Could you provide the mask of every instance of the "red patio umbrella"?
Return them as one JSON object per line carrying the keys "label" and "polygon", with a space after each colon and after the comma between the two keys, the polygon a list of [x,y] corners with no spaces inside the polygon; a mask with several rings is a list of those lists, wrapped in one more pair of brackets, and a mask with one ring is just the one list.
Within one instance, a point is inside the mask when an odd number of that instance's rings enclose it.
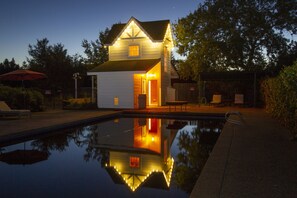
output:
{"label": "red patio umbrella", "polygon": [[47,78],[47,76],[43,73],[32,71],[30,70],[20,69],[11,72],[0,75],[0,80],[6,81],[19,81],[34,80]]}
{"label": "red patio umbrella", "polygon": [[[24,89],[24,81],[30,81],[40,79],[44,79],[48,77],[43,73],[33,71],[24,69],[19,69],[14,71],[0,75],[0,80],[3,81],[22,81],[22,86]],[[24,96],[24,106],[26,106],[25,97],[25,93]]]}
{"label": "red patio umbrella", "polygon": [[17,150],[9,152],[0,154],[0,161],[4,162],[8,164],[20,164],[24,165],[27,164],[31,164],[46,160],[47,160],[49,155],[47,152],[35,150]]}

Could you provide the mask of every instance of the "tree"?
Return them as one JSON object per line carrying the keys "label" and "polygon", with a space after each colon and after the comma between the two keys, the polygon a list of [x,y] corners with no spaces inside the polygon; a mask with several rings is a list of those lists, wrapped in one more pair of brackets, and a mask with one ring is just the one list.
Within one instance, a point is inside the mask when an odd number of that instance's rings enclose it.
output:
{"label": "tree", "polygon": [[37,43],[34,45],[29,45],[29,50],[28,52],[31,58],[27,58],[28,68],[37,71],[45,73],[48,77],[48,82],[47,86],[53,89],[61,88],[64,89],[68,89],[73,83],[72,79],[72,75],[74,71],[71,57],[67,53],[67,51],[61,43],[56,44],[52,45],[49,45],[49,39],[45,38],[41,40],[37,40]]}
{"label": "tree", "polygon": [[0,74],[8,73],[9,72],[19,69],[20,67],[17,63],[16,65],[14,58],[12,58],[10,62],[8,59],[6,59],[1,63],[0,64]]}
{"label": "tree", "polygon": [[263,70],[274,64],[278,59],[279,55],[290,45],[295,45],[295,41],[290,42],[286,35],[289,34],[296,35],[297,31],[296,0],[280,1],[282,0],[229,0],[225,1],[221,0],[206,0],[204,4],[200,4],[194,12],[183,18],[179,19],[177,24],[174,25],[178,53],[186,57],[186,60],[179,64],[179,72],[183,77],[188,78],[198,79],[199,72],[206,71],[239,70],[252,71]]}
{"label": "tree", "polygon": [[292,66],[297,59],[297,42],[293,42],[292,44],[287,46],[287,48],[282,49],[276,58],[275,64],[272,66],[270,71],[275,74],[277,74],[285,67]]}
{"label": "tree", "polygon": [[74,72],[77,72],[81,74],[86,75],[87,71],[87,69],[84,63],[84,59],[81,55],[77,54],[75,54],[75,55],[71,57],[71,61],[73,68]]}
{"label": "tree", "polygon": [[111,29],[107,28],[103,31],[99,32],[99,38],[94,41],[90,41],[90,42],[85,39],[82,42],[82,46],[84,49],[84,53],[85,53],[87,57],[85,60],[85,64],[87,65],[88,69],[91,69],[107,61],[108,59],[108,50],[104,45],[105,42],[108,34],[109,34],[110,30]]}

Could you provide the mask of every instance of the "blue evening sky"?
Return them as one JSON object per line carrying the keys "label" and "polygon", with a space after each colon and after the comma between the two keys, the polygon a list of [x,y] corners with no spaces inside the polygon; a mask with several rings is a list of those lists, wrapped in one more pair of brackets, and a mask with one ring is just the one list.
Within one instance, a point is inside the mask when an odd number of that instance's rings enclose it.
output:
{"label": "blue evening sky", "polygon": [[111,27],[115,23],[121,22],[125,23],[133,16],[141,21],[147,21],[169,19],[173,24],[180,18],[187,16],[190,12],[194,11],[203,0],[148,0],[144,1],[138,0],[127,0],[123,1],[119,0],[2,0],[0,3],[0,62],[3,62],[5,58],[9,59],[14,58],[17,63],[21,65],[28,55],[28,44],[35,45],[38,39],[47,38],[51,44],[62,43],[67,50],[69,55],[79,54],[84,55],[81,45],[82,40],[85,39],[95,41],[99,32],[107,27]]}

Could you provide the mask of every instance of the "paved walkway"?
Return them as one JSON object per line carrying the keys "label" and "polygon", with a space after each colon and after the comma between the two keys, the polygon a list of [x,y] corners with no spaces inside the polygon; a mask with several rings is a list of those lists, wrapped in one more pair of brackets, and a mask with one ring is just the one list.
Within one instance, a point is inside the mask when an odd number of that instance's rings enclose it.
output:
{"label": "paved walkway", "polygon": [[256,110],[248,111],[241,109],[246,124],[238,125],[226,123],[220,136],[191,194],[193,198],[199,197],[206,198],[245,198],[257,197],[270,198],[277,197],[281,198],[286,197],[297,197],[297,142],[290,140],[289,132],[262,110]]}
{"label": "paved walkway", "polygon": [[[226,123],[217,143],[200,176],[190,196],[194,198],[199,197],[215,197],[275,197],[296,197],[297,193],[297,142],[290,141],[289,132],[276,121],[267,115],[264,110],[245,108],[197,106],[189,105],[187,113],[199,114],[210,113],[216,114],[231,111],[241,111],[246,124],[240,125],[235,125]],[[95,121],[112,116],[121,112],[111,111],[69,111],[58,110],[31,114],[33,118],[15,119],[0,119],[0,143],[8,140],[11,138],[21,138],[29,135],[48,132],[52,130],[56,130],[75,125]],[[159,113],[163,112],[180,114],[180,112],[168,112],[168,107],[145,110],[141,112],[155,113]]]}

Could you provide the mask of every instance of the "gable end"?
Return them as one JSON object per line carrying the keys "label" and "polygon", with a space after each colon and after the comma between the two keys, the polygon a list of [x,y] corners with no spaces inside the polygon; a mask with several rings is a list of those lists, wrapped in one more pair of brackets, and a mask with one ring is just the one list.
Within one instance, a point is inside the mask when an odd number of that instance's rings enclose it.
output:
{"label": "gable end", "polygon": [[111,29],[109,34],[108,35],[106,40],[105,45],[113,45],[117,38],[119,38],[126,28],[133,20],[145,34],[147,34],[152,41],[162,42],[165,36],[168,25],[170,22],[169,20],[151,21],[145,22],[141,22],[134,18],[134,17],[130,17],[132,18],[127,22],[129,23],[121,24],[114,24]]}

